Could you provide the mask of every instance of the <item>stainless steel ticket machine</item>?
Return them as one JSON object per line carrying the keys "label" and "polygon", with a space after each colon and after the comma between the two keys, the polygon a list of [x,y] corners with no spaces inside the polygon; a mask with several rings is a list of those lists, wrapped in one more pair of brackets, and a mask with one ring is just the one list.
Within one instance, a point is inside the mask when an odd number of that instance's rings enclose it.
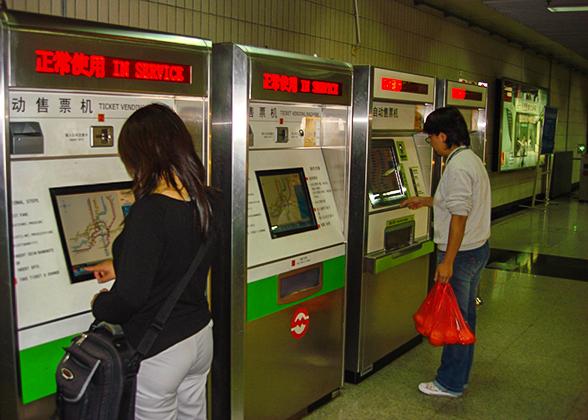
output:
{"label": "stainless steel ticket machine", "polygon": [[212,378],[212,416],[216,419],[280,420],[302,413],[317,401],[337,394],[343,379],[343,332],[346,250],[346,223],[348,203],[352,68],[349,64],[282,52],[231,44],[214,44],[213,49],[211,175],[211,184],[223,190],[226,206],[221,259],[212,269],[212,307],[215,324],[215,359]]}
{"label": "stainless steel ticket machine", "polygon": [[437,107],[453,106],[457,107],[463,115],[468,127],[470,134],[470,147],[480,158],[485,163],[486,146],[487,106],[488,106],[487,91],[487,87],[453,81],[444,79],[438,80],[437,101]]}
{"label": "stainless steel ticket machine", "polygon": [[93,320],[90,310],[90,300],[101,288],[82,267],[110,258],[112,242],[121,229],[123,218],[133,202],[128,175],[117,153],[117,139],[123,123],[134,110],[154,102],[164,103],[176,110],[187,124],[204,162],[208,161],[208,95],[211,43],[204,40],[43,15],[1,11],[2,72],[2,99],[0,179],[0,340],[0,416],[4,419],[47,418],[52,414],[55,388],[55,369],[71,337],[87,329]]}
{"label": "stainless steel ticket machine", "polygon": [[346,328],[345,380],[356,384],[423,340],[415,328],[412,316],[417,310],[428,292],[429,258],[434,246],[430,238],[430,210],[425,207],[415,211],[400,207],[400,203],[409,197],[430,195],[430,185],[432,170],[432,148],[426,142],[422,130],[426,116],[432,111],[435,97],[435,78],[398,72],[369,66],[356,66],[354,76],[354,98],[349,223],[348,290]]}

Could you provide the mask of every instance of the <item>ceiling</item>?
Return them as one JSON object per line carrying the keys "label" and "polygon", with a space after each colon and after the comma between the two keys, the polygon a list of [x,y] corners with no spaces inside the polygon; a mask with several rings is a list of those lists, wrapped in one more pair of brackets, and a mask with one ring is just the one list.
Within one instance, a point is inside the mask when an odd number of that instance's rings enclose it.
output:
{"label": "ceiling", "polygon": [[[559,63],[564,64],[584,74],[588,74],[588,12],[553,13],[547,10],[547,0],[414,0],[415,5],[428,6],[444,12],[445,16],[459,19],[474,27],[479,27],[487,31],[493,36],[501,37],[507,42],[518,44],[521,48],[530,49]],[[551,6],[566,5],[588,5],[588,0],[551,0]]]}

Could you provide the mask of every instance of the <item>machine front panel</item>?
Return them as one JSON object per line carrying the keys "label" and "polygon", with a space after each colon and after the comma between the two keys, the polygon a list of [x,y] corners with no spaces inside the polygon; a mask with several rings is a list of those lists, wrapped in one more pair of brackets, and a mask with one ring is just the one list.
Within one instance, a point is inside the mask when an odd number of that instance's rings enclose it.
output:
{"label": "machine front panel", "polygon": [[[122,228],[122,218],[134,200],[124,200],[120,192],[111,191],[110,183],[123,183],[123,192],[131,187],[130,178],[117,153],[118,136],[125,121],[136,109],[154,102],[165,104],[184,113],[195,112],[201,114],[188,123],[191,132],[201,136],[205,131],[205,101],[201,98],[138,95],[41,89],[12,89],[10,93],[11,165],[13,232],[13,249],[18,336],[21,359],[21,375],[24,403],[30,402],[55,391],[54,366],[63,354],[62,348],[70,337],[87,329],[93,319],[89,303],[96,292],[112,284],[99,285],[88,276],[78,278],[72,269],[78,263],[66,247],[88,263],[111,258],[111,243]],[[76,198],[76,194],[52,199],[51,192],[79,189],[85,193]],[[23,141],[35,146],[23,153],[19,143]],[[194,121],[200,121],[199,127],[195,127]],[[196,139],[197,144],[202,145],[202,139]]]}
{"label": "machine front panel", "polygon": [[418,310],[427,291],[427,281],[422,281],[428,277],[429,255],[426,255],[376,274],[371,273],[366,275],[367,279],[364,290],[365,294],[365,304],[363,308],[362,326],[365,336],[365,341],[371,344],[363,347],[360,372],[389,353],[391,349],[395,349],[419,335],[414,326],[412,315]]}
{"label": "machine front panel", "polygon": [[[343,287],[345,283],[345,245],[338,246],[309,253],[304,255],[261,266],[248,270],[247,276],[248,280],[247,291],[247,321],[251,321],[282,310],[299,302],[304,301]],[[313,267],[317,264],[323,264],[321,288],[310,296],[299,299],[295,302],[287,304],[280,304],[279,299],[280,295],[279,276],[308,267]]]}
{"label": "machine front panel", "polygon": [[[267,150],[251,152],[249,158],[248,259],[248,267],[251,267],[305,253],[310,251],[340,244],[344,241],[340,219],[337,210],[324,159],[320,149],[295,149],[293,150]],[[299,233],[280,237],[272,237],[271,228],[268,219],[268,214],[274,214],[286,225],[300,217],[299,200],[296,196],[296,187],[287,180],[274,180],[273,188],[262,197],[257,172],[278,168],[301,168],[305,176],[317,228]]]}
{"label": "machine front panel", "polygon": [[[340,388],[342,380],[341,373],[343,362],[342,344],[343,338],[343,287],[250,322],[245,333],[245,353],[247,357],[245,368],[245,419],[266,420],[287,419],[292,417],[310,404]],[[293,321],[301,311],[309,314],[304,319],[308,329],[303,337],[298,339],[293,336]]]}
{"label": "machine front panel", "polygon": [[388,224],[397,219],[401,219],[407,217],[414,217],[415,225],[412,238],[406,245],[410,244],[427,237],[429,231],[427,222],[429,217],[427,209],[421,209],[414,211],[404,208],[396,210],[371,214],[368,221],[369,227],[368,226],[367,254],[378,252],[382,252],[386,250],[386,232]]}
{"label": "machine front panel", "polygon": [[343,322],[346,255],[344,217],[347,213],[347,170],[349,115],[348,107],[330,105],[292,104],[273,102],[250,102],[249,107],[247,266],[245,346],[245,419],[287,419],[341,386],[343,357]]}

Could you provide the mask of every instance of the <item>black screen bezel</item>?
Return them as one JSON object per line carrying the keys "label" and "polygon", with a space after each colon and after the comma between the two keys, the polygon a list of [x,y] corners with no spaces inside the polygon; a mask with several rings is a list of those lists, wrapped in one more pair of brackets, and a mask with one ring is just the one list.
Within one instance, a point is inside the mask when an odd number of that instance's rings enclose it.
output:
{"label": "black screen bezel", "polygon": [[[303,168],[299,167],[300,168],[292,168],[265,170],[260,170],[255,172],[268,225],[270,234],[273,239],[318,229],[319,227],[317,222],[311,197],[309,191],[305,174]],[[266,202],[266,200],[261,181],[261,178],[266,176],[285,175],[291,175],[293,174],[298,175],[307,206],[307,210],[311,220],[310,225],[286,230],[279,232],[272,231],[272,224]]]}
{"label": "black screen bezel", "polygon": [[401,162],[396,147],[396,142],[393,138],[380,141],[374,141],[368,152],[369,165],[368,168],[370,172],[372,170],[371,163],[371,156],[369,155],[373,149],[390,148],[392,157],[395,162],[400,175],[400,179],[398,179],[400,190],[405,190],[403,193],[392,196],[387,199],[382,197],[380,192],[377,197],[371,198],[372,192],[372,185],[368,175],[367,190],[367,198],[373,209],[379,209],[385,207],[399,206],[401,201],[409,198],[409,193],[408,186],[404,184],[406,180],[404,176]]}
{"label": "black screen bezel", "polygon": [[90,272],[75,275],[68,248],[62,221],[61,215],[57,201],[58,197],[80,194],[124,190],[132,189],[133,181],[125,181],[119,182],[96,184],[81,185],[49,188],[52,203],[63,252],[70,280],[72,284],[94,279],[94,274]]}

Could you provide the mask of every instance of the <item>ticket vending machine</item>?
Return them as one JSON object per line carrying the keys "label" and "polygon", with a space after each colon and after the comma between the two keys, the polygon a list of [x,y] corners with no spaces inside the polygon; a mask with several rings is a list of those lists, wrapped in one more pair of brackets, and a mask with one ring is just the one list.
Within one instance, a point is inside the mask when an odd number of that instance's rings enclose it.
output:
{"label": "ticket vending machine", "polygon": [[2,96],[0,191],[0,340],[2,344],[0,355],[0,416],[5,419],[48,418],[52,414],[55,388],[55,369],[71,337],[87,329],[93,320],[90,310],[90,299],[102,288],[83,269],[84,265],[110,258],[112,240],[120,231],[123,218],[133,202],[128,175],[117,153],[117,139],[123,123],[134,110],[154,102],[164,103],[176,110],[187,123],[203,160],[207,162],[209,61],[212,44],[208,41],[51,16],[3,11],[1,15],[2,59],[4,65],[1,72]]}
{"label": "ticket vending machine", "polygon": [[212,269],[212,306],[215,323],[215,359],[212,377],[212,414],[214,419],[287,419],[304,412],[317,401],[337,395],[343,380],[343,336],[346,248],[346,229],[352,81],[352,65],[335,61],[232,44],[214,44],[213,49],[212,112],[211,183],[223,191],[226,204],[222,258]]}
{"label": "ticket vending machine", "polygon": [[480,158],[484,163],[486,154],[486,136],[487,114],[488,99],[487,98],[487,87],[442,79],[438,80],[437,103],[437,107],[453,106],[457,107],[463,115],[468,127],[470,135],[470,147]]}
{"label": "ticket vending machine", "polygon": [[430,255],[434,249],[430,236],[430,211],[426,207],[415,211],[400,207],[401,202],[409,197],[430,195],[432,149],[426,142],[422,130],[426,116],[432,111],[435,97],[435,78],[383,69],[370,66],[356,66],[354,76],[353,138],[352,144],[348,262],[347,276],[348,280],[346,330],[345,380],[356,384],[420,342],[422,338],[416,330],[412,316],[417,310],[427,294]]}

